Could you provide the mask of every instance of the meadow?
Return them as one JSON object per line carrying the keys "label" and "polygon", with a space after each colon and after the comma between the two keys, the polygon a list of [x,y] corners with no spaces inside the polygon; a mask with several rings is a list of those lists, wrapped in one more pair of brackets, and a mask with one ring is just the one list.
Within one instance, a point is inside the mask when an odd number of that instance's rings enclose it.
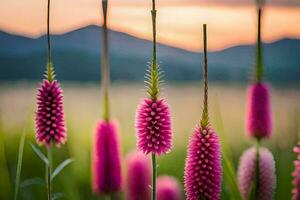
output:
{"label": "meadow", "polygon": [[[37,83],[17,82],[19,83],[1,83],[0,88],[0,200],[6,200],[13,199],[19,141],[22,131],[26,131],[26,137],[21,179],[20,199],[45,199],[45,188],[37,184],[30,185],[26,180],[37,177],[44,178],[44,166],[40,159],[36,156],[31,148],[30,143],[36,143],[35,139],[34,116]],[[63,199],[81,200],[100,199],[91,193],[91,144],[96,123],[101,117],[102,99],[99,85],[95,84],[63,83],[66,122],[68,131],[68,138],[67,145],[55,150],[55,166],[68,156],[75,159],[74,163],[67,167],[55,181],[54,192],[63,192]],[[299,137],[300,125],[300,88],[272,86],[272,105],[274,121],[273,137],[269,140],[262,143],[273,152],[276,162],[277,186],[275,197],[279,200],[290,199],[291,195],[291,174],[294,168],[293,161],[296,157],[292,150]],[[159,158],[158,175],[165,174],[175,176],[183,185],[183,171],[188,139],[193,130],[199,122],[202,109],[202,85],[198,83],[175,84],[169,83],[164,86],[163,96],[167,98],[171,108],[174,137],[173,148],[170,153]],[[224,84],[211,82],[209,103],[210,120],[220,136],[223,148],[231,159],[236,170],[239,158],[244,150],[255,143],[245,136],[244,125],[246,94],[246,85],[240,85],[236,83]],[[121,141],[123,175],[126,171],[125,158],[128,153],[135,149],[136,140],[134,127],[136,106],[144,96],[145,92],[141,84],[123,83],[112,84],[110,92],[112,113],[112,118],[118,121]],[[230,190],[227,180],[223,179],[222,199],[230,199]]]}

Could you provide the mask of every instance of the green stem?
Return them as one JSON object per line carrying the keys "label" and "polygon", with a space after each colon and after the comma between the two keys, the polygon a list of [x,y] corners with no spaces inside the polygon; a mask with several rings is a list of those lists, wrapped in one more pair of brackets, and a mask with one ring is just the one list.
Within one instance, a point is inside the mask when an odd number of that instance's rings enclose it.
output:
{"label": "green stem", "polygon": [[208,71],[207,46],[207,28],[206,24],[203,24],[203,37],[204,55],[204,68],[203,72],[204,86],[204,95],[203,110],[201,122],[201,127],[204,129],[208,124],[209,119],[208,114]]}
{"label": "green stem", "polygon": [[261,26],[262,10],[262,6],[260,5],[258,5],[258,15],[257,32],[257,39],[256,56],[256,80],[257,82],[261,82],[264,74],[263,67],[263,55],[261,41]]}
{"label": "green stem", "polygon": [[108,37],[107,18],[107,4],[108,4],[107,0],[102,0],[102,5],[103,23],[103,27],[102,32],[103,30],[102,39],[103,39],[102,46],[102,72],[102,77],[103,97],[103,116],[104,120],[109,121],[110,116],[109,107],[109,84],[110,80],[109,67],[109,60],[108,51],[109,53],[108,46]]}
{"label": "green stem", "polygon": [[255,183],[254,194],[254,198],[257,199],[258,197],[259,181],[259,172],[260,174],[259,170],[260,154],[259,155],[260,141],[261,140],[257,139],[256,144],[256,163],[255,167],[256,165],[255,174]]}
{"label": "green stem", "polygon": [[152,155],[152,200],[156,200],[156,180],[157,172],[156,157],[154,153]]}
{"label": "green stem", "polygon": [[151,12],[152,20],[153,38],[153,43],[152,60],[150,72],[149,76],[150,80],[149,85],[148,92],[151,98],[155,100],[156,99],[158,98],[160,77],[157,61],[157,50],[156,31],[156,20],[157,12],[155,4],[155,0],[152,0],[152,8]]}
{"label": "green stem", "polygon": [[47,150],[48,161],[49,161],[48,165],[46,167],[46,174],[47,190],[47,194],[48,200],[51,200],[52,198],[52,183],[51,179],[52,169],[52,147],[50,146]]}
{"label": "green stem", "polygon": [[50,0],[48,0],[47,13],[47,39],[48,55],[48,63],[51,62],[51,49],[50,34]]}
{"label": "green stem", "polygon": [[50,0],[48,0],[47,11],[47,65],[46,74],[45,76],[49,82],[52,82],[55,77],[54,69],[52,64],[51,47],[50,29]]}
{"label": "green stem", "polygon": [[152,20],[153,36],[153,65],[155,68],[157,60],[156,58],[157,54],[156,47],[156,16],[157,12],[155,4],[155,0],[152,0],[152,10],[151,12],[152,16]]}

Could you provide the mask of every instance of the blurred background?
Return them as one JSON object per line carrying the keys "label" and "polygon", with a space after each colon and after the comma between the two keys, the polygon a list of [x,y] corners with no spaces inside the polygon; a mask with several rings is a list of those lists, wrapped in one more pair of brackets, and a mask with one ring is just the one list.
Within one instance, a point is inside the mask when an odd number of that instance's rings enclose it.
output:
{"label": "blurred background", "polygon": [[[183,183],[183,170],[188,138],[199,121],[202,107],[202,23],[208,23],[210,99],[209,109],[211,121],[220,135],[223,145],[228,147],[235,168],[237,168],[239,158],[243,151],[255,143],[244,135],[244,122],[246,99],[246,89],[254,71],[256,31],[256,14],[255,1],[249,0],[158,0],[158,58],[165,75],[163,94],[168,100],[172,111],[174,134],[174,147],[172,152],[159,158],[158,173],[176,176],[179,181]],[[91,193],[90,180],[90,146],[95,125],[101,116],[100,64],[101,30],[100,0],[68,0],[58,1],[52,0],[51,23],[53,58],[58,80],[62,82],[68,132],[68,144],[56,151],[54,161],[56,165],[68,156],[74,157],[76,161],[65,169],[55,181],[54,191],[65,193],[63,199],[98,199]],[[44,165],[36,156],[28,143],[35,143],[34,117],[36,89],[42,78],[46,63],[46,1],[35,1],[1,0],[0,5],[0,199],[7,200],[12,198],[17,163],[18,145],[22,129],[26,130],[26,139],[21,181],[36,177],[44,177]],[[294,155],[292,149],[299,137],[300,125],[300,80],[299,76],[300,72],[300,0],[268,0],[263,15],[263,27],[262,32],[266,75],[265,80],[270,84],[272,91],[272,105],[274,117],[274,133],[271,139],[262,143],[273,151],[276,160],[277,180],[276,200],[290,199]],[[150,0],[110,0],[109,4],[110,50],[111,77],[112,81],[111,92],[112,116],[119,121],[123,160],[129,152],[135,149],[135,137],[134,122],[136,106],[146,94],[143,85],[143,78],[147,63],[151,58],[151,29]],[[20,189],[20,199],[45,199],[45,189],[37,185]],[[231,199],[225,179],[222,199]],[[125,162],[123,162],[124,175],[126,170]]]}

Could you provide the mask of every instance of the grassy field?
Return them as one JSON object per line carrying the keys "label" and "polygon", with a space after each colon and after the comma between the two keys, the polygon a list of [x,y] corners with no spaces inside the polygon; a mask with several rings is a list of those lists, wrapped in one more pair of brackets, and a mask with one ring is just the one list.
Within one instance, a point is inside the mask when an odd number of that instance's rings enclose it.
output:
{"label": "grassy field", "polygon": [[[70,84],[64,84],[65,110],[68,132],[68,144],[59,149],[55,150],[55,166],[68,156],[75,158],[75,162],[66,168],[54,182],[54,192],[64,192],[64,199],[79,200],[98,199],[91,192],[90,148],[96,122],[101,118],[101,93],[97,84],[84,84],[80,85]],[[30,146],[30,142],[35,143],[34,115],[35,105],[35,90],[36,84],[19,83],[15,84],[2,83],[0,89],[0,199],[7,200],[12,199],[16,169],[19,138],[24,127],[26,131],[26,140],[21,178],[21,182],[27,179],[35,177],[44,177],[44,165],[36,156]],[[263,141],[263,145],[269,147],[275,156],[277,175],[277,181],[276,200],[290,199],[291,184],[294,155],[291,148],[296,144],[300,127],[300,107],[299,103],[300,95],[299,89],[272,87],[272,103],[274,118],[274,130],[273,137],[267,141]],[[202,95],[201,85],[197,83],[164,87],[163,95],[168,101],[171,107],[174,136],[174,144],[173,149],[170,153],[159,158],[159,164],[158,173],[176,176],[181,183],[183,182],[183,171],[188,137],[198,122],[201,115]],[[244,133],[245,99],[246,86],[214,84],[210,87],[209,108],[211,121],[221,138],[223,146],[229,148],[230,156],[233,160],[236,169],[239,157],[245,149],[253,145],[253,141],[249,140]],[[136,107],[145,93],[143,87],[124,83],[111,86],[111,104],[113,118],[119,122],[122,145],[123,167],[124,175],[126,166],[124,161],[127,153],[135,149],[136,144],[134,125]],[[37,185],[20,189],[20,199],[46,199],[44,187]],[[226,181],[224,179],[222,199],[231,199]]]}

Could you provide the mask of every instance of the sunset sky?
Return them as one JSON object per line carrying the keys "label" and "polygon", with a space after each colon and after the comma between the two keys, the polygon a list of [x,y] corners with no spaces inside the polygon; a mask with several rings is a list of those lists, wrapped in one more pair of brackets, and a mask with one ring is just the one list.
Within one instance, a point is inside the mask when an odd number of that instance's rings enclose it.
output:
{"label": "sunset sky", "polygon": [[[209,45],[210,50],[219,50],[233,45],[253,43],[255,38],[256,11],[252,1],[248,0],[157,0],[158,16],[158,40],[163,43],[190,50],[197,50],[201,49],[201,28],[203,23],[208,23]],[[1,0],[0,5],[0,30],[25,35],[32,37],[37,37],[45,33],[46,27],[46,0]],[[109,25],[112,29],[128,33],[141,38],[151,39],[151,29],[150,0],[109,0],[110,4],[109,17],[110,18]],[[52,6],[51,31],[55,33],[63,33],[84,26],[91,24],[101,24],[99,10],[100,0],[52,0]],[[300,0],[269,0],[264,15],[264,22],[263,35],[264,41],[269,42],[285,37],[293,37],[300,38]]]}

